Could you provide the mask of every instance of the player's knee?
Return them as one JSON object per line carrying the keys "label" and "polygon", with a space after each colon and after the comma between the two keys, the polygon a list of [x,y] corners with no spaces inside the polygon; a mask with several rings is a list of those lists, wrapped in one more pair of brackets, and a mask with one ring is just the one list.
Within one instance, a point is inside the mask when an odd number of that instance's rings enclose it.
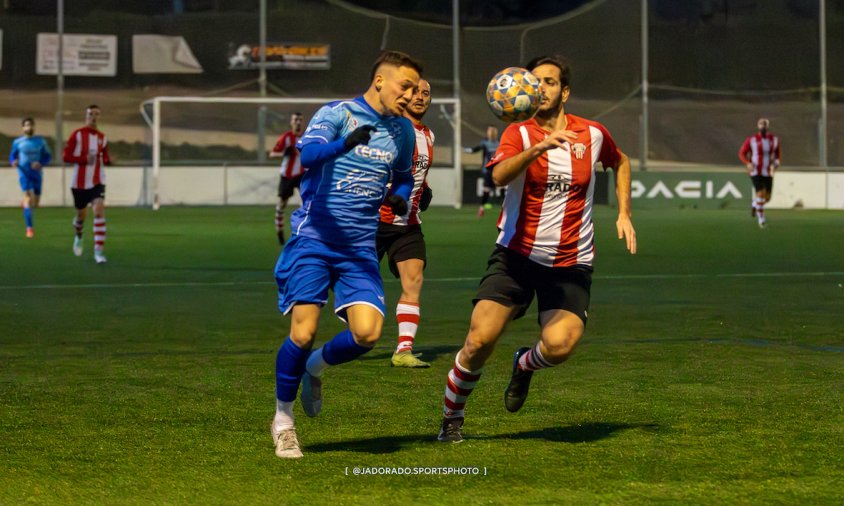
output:
{"label": "player's knee", "polygon": [[316,335],[316,326],[306,326],[295,326],[291,328],[290,334],[290,338],[300,349],[308,350],[312,348]]}
{"label": "player's knee", "polygon": [[566,331],[556,336],[543,338],[543,343],[547,351],[543,357],[549,362],[555,364],[561,363],[569,357],[582,336],[582,330],[576,329],[567,329]]}
{"label": "player's knee", "polygon": [[421,269],[417,271],[413,270],[406,272],[402,278],[402,284],[405,290],[417,292],[421,289],[424,279],[422,270]]}
{"label": "player's knee", "polygon": [[350,324],[350,330],[356,343],[362,346],[371,347],[375,345],[380,338],[382,327],[382,322],[377,319],[367,319],[363,321],[356,321],[352,324]]}

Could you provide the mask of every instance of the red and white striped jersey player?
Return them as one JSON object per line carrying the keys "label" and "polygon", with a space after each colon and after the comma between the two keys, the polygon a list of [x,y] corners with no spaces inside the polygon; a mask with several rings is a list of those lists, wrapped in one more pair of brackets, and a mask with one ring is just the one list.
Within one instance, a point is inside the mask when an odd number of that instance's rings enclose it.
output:
{"label": "red and white striped jersey player", "polygon": [[410,102],[404,112],[404,116],[410,120],[415,129],[416,141],[413,156],[413,170],[414,185],[409,198],[407,212],[402,215],[396,215],[386,203],[380,208],[380,220],[376,238],[376,247],[380,260],[387,255],[391,272],[401,280],[402,292],[396,308],[396,317],[398,325],[398,346],[391,358],[391,365],[396,367],[425,368],[431,365],[421,360],[412,350],[420,319],[420,297],[423,281],[423,272],[426,262],[426,248],[421,226],[420,212],[426,210],[432,198],[432,192],[426,180],[433,158],[434,134],[421,122],[431,103],[431,88],[428,82],[421,78]]}
{"label": "red and white striped jersey player", "polygon": [[438,438],[442,442],[461,442],[465,403],[480,378],[482,369],[508,322],[524,315],[533,298],[537,298],[540,334],[536,342],[515,352],[510,382],[504,394],[505,409],[517,412],[526,400],[531,377],[535,370],[556,366],[566,360],[583,334],[590,296],[592,266],[594,254],[592,215],[596,165],[615,170],[619,213],[616,224],[619,239],[625,239],[629,253],[636,253],[635,232],[631,221],[630,194],[631,177],[629,159],[618,148],[607,130],[599,123],[565,113],[564,106],[569,96],[570,66],[561,56],[534,58],[526,67],[541,81],[542,101],[534,119],[509,125],[502,137],[500,146],[489,164],[494,182],[508,187],[498,225],[500,232],[477,293],[469,331],[446,382],[442,424]]}
{"label": "red and white striped jersey player", "polygon": [[63,162],[74,164],[71,186],[76,212],[73,222],[75,234],[72,250],[76,256],[81,256],[83,252],[82,233],[88,205],[92,207],[94,214],[93,228],[94,234],[94,258],[97,263],[105,263],[104,246],[106,235],[105,202],[105,188],[106,180],[104,166],[111,164],[106,135],[96,128],[102,110],[96,105],[91,105],[86,108],[86,124],[72,133],[68,139],[63,151]]}
{"label": "red and white striped jersey player", "polygon": [[765,228],[767,224],[764,209],[765,204],[771,199],[774,172],[779,167],[781,154],[779,138],[769,131],[770,121],[766,118],[759,118],[757,122],[758,133],[750,136],[745,140],[739,152],[739,158],[745,165],[752,182],[755,193],[752,202],[751,215],[756,217],[760,228]]}
{"label": "red and white striped jersey player", "polygon": [[285,219],[285,211],[289,198],[293,195],[294,189],[300,188],[302,177],[304,172],[296,145],[304,130],[304,122],[302,113],[294,112],[290,119],[290,130],[281,135],[269,155],[270,158],[281,158],[280,175],[278,190],[278,200],[275,210],[275,227],[279,243],[284,245],[285,241],[284,227]]}

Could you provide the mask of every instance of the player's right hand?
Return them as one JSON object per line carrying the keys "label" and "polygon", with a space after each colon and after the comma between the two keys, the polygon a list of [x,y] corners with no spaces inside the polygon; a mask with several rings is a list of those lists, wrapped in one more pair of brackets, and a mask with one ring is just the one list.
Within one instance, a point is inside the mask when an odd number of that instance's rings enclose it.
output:
{"label": "player's right hand", "polygon": [[357,128],[347,136],[344,142],[344,146],[347,151],[352,149],[360,144],[366,145],[370,141],[372,133],[376,131],[375,127],[371,125],[362,125]]}
{"label": "player's right hand", "polygon": [[11,166],[13,167],[17,167],[18,165],[18,160],[16,159],[11,162]]}
{"label": "player's right hand", "polygon": [[561,129],[550,132],[547,136],[541,143],[537,144],[537,147],[543,151],[547,151],[554,148],[564,148],[567,143],[571,143],[577,139],[577,133],[573,131]]}

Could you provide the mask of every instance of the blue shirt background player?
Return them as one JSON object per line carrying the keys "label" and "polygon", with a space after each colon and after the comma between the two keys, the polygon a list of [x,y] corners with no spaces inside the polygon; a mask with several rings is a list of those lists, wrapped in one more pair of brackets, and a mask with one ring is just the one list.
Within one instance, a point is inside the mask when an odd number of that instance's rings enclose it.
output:
{"label": "blue shirt background player", "polygon": [[[298,458],[302,456],[295,431],[292,407],[301,381],[303,410],[310,416],[316,416],[322,407],[321,378],[326,367],[350,361],[371,350],[380,337],[385,311],[384,295],[375,245],[380,206],[385,202],[386,186],[391,179],[394,190],[386,201],[397,214],[404,214],[413,184],[411,168],[415,133],[410,121],[401,116],[411,100],[420,78],[421,65],[406,54],[387,50],[379,56],[372,68],[370,86],[363,95],[354,99],[328,103],[319,110],[298,143],[302,164],[306,169],[300,188],[303,204],[291,216],[291,238],[284,247],[275,269],[279,309],[286,314],[292,312],[290,334],[279,350],[276,362],[276,413],[271,428],[277,457]],[[328,302],[329,290],[334,291],[334,313],[348,323],[348,327],[312,353],[321,309]]]}
{"label": "blue shirt background player", "polygon": [[24,135],[13,140],[9,160],[11,165],[17,168],[19,176],[19,182],[24,195],[22,204],[26,228],[27,237],[34,237],[33,222],[34,218],[32,209],[37,208],[42,190],[43,174],[42,168],[51,162],[51,153],[45,140],[40,136],[34,135],[35,121],[31,118],[25,118],[22,122],[22,128]]}
{"label": "blue shirt background player", "polygon": [[[13,140],[10,156],[10,164],[17,167],[19,175],[22,192],[31,191],[36,195],[41,195],[43,176],[42,167],[48,165],[52,157],[49,147],[43,137],[34,135],[30,136],[23,135]],[[36,168],[33,167],[33,162],[37,163]]]}

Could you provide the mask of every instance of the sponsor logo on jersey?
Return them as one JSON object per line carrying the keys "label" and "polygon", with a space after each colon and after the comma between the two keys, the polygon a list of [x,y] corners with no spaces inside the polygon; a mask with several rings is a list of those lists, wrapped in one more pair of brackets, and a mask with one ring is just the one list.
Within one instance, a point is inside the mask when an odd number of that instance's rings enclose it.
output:
{"label": "sponsor logo on jersey", "polygon": [[336,189],[343,192],[368,197],[382,197],[384,190],[384,179],[386,172],[368,172],[358,169],[353,169],[345,177],[336,183]]}
{"label": "sponsor logo on jersey", "polygon": [[579,192],[581,189],[580,185],[572,184],[571,180],[566,175],[549,175],[546,185],[545,192],[545,200],[550,200],[562,198],[570,192],[570,191]]}
{"label": "sponsor logo on jersey", "polygon": [[359,156],[370,159],[387,163],[388,164],[392,163],[393,159],[393,153],[376,147],[371,147],[367,145],[360,144],[354,148],[354,153]]}

